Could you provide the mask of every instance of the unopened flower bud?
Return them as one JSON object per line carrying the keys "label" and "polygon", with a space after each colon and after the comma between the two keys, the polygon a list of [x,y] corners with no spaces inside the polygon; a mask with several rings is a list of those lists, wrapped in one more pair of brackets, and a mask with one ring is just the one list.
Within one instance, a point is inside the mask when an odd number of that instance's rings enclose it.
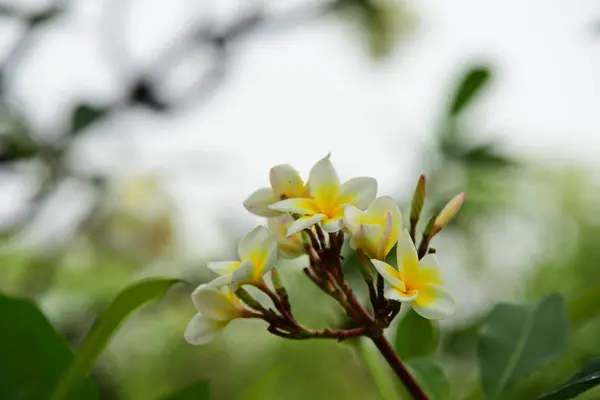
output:
{"label": "unopened flower bud", "polygon": [[449,201],[438,215],[435,220],[434,233],[438,232],[449,224],[449,223],[458,213],[464,201],[466,193],[462,192]]}
{"label": "unopened flower bud", "polygon": [[410,216],[411,225],[416,225],[420,217],[426,196],[426,178],[423,173],[419,178],[418,182],[416,186],[412,201]]}
{"label": "unopened flower bud", "polygon": [[260,311],[264,309],[265,308],[244,289],[240,288],[236,290],[235,295],[244,303],[249,307],[255,310]]}

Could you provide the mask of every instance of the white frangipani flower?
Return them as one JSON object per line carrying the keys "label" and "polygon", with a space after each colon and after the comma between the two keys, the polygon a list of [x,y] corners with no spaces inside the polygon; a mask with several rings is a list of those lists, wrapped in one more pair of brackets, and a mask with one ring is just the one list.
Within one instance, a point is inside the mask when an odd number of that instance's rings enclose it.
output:
{"label": "white frangipani flower", "polygon": [[230,279],[226,276],[222,276],[209,283],[200,285],[192,294],[192,300],[198,313],[192,319],[188,325],[184,335],[185,339],[191,344],[196,345],[201,345],[210,342],[216,334],[226,327],[229,322],[244,315],[247,311],[243,306],[240,300],[231,290],[228,284]]}
{"label": "white frangipani flower", "polygon": [[288,212],[301,215],[288,229],[288,237],[320,222],[324,230],[328,232],[336,232],[341,229],[346,205],[352,205],[364,210],[375,197],[377,189],[377,182],[374,178],[366,177],[358,177],[341,184],[337,173],[330,160],[329,154],[315,164],[309,173],[308,187],[310,198],[291,198],[280,201],[270,206],[271,209],[282,212]]}
{"label": "white frangipani flower", "polygon": [[397,257],[398,269],[382,261],[375,259],[370,260],[378,271],[391,286],[384,294],[386,298],[402,302],[410,302],[414,310],[422,316],[429,319],[441,319],[453,315],[455,311],[455,303],[453,298],[443,286],[443,281],[439,269],[439,262],[435,254],[428,254],[419,261],[417,252],[408,231],[404,230],[399,237],[397,248]]}
{"label": "white frangipani flower", "polygon": [[344,224],[346,228],[351,234],[350,247],[355,250],[359,250],[363,252],[370,258],[385,260],[385,258],[397,241],[399,236],[402,231],[402,216],[399,207],[391,197],[387,196],[383,196],[376,199],[363,211],[356,207],[350,205],[346,207],[344,214]]}
{"label": "white frangipani flower", "polygon": [[247,234],[239,243],[238,248],[239,261],[234,261],[212,262],[208,263],[208,268],[221,275],[230,276],[231,280],[232,290],[236,290],[241,285],[250,283],[256,283],[273,268],[277,260],[277,238],[266,227],[258,226]]}

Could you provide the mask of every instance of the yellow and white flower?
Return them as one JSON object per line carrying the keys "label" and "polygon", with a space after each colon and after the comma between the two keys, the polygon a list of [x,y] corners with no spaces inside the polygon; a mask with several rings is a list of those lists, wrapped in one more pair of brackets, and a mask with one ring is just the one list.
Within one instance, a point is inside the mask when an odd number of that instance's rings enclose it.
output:
{"label": "yellow and white flower", "polygon": [[294,219],[291,215],[286,213],[279,216],[268,219],[268,226],[269,228],[277,238],[279,254],[286,258],[296,258],[306,254],[303,241],[302,233],[297,233],[289,237],[287,235],[288,228],[294,223]]}
{"label": "yellow and white flower", "polygon": [[245,208],[250,212],[256,215],[266,217],[272,217],[281,215],[281,212],[269,208],[270,205],[284,199],[304,197],[307,193],[306,187],[298,172],[291,166],[287,164],[281,164],[270,169],[270,180],[271,188],[266,187],[259,189],[250,195],[243,203]]}
{"label": "yellow and white flower", "polygon": [[239,261],[234,261],[212,262],[208,263],[208,268],[220,275],[231,277],[231,286],[234,291],[242,285],[247,284],[256,283],[273,268],[277,260],[277,238],[266,227],[258,226],[247,234],[239,243],[238,248]]}
{"label": "yellow and white flower", "polygon": [[188,325],[184,335],[185,339],[191,344],[196,345],[202,345],[211,341],[215,335],[227,326],[231,321],[244,315],[247,311],[243,306],[239,298],[233,293],[228,285],[229,280],[227,276],[223,276],[218,278],[207,284],[202,284],[195,289],[191,296],[195,307],[198,313],[192,319]]}
{"label": "yellow and white flower", "polygon": [[375,259],[370,260],[378,271],[391,286],[384,294],[386,298],[402,302],[411,302],[413,309],[422,316],[429,319],[441,319],[453,315],[455,311],[455,303],[453,299],[443,286],[443,282],[439,269],[439,263],[435,254],[428,254],[419,261],[416,249],[408,232],[403,230],[398,241],[397,252],[398,270],[383,261]]}
{"label": "yellow and white flower", "polygon": [[312,167],[307,185],[311,198],[292,198],[280,201],[270,206],[271,209],[282,212],[288,212],[301,215],[288,229],[287,235],[290,236],[314,225],[321,222],[323,229],[328,232],[335,232],[341,229],[346,205],[352,205],[364,210],[375,198],[378,184],[374,178],[366,177],[353,178],[341,185],[337,174],[330,160],[329,154]]}
{"label": "yellow and white flower", "polygon": [[350,247],[355,250],[359,250],[363,252],[370,258],[374,258],[380,260],[385,260],[385,258],[397,241],[402,231],[402,216],[399,208],[395,201],[389,196],[384,196],[376,199],[363,211],[356,207],[349,205],[345,208],[344,217],[344,226],[351,234]]}

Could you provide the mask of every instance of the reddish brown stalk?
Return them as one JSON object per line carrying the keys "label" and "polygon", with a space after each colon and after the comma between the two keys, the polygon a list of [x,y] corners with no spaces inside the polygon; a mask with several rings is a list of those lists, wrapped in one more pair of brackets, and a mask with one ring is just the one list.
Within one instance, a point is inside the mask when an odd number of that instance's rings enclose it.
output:
{"label": "reddish brown stalk", "polygon": [[297,325],[297,322],[294,317],[290,312],[284,305],[278,295],[269,288],[264,281],[256,285],[256,287],[268,296],[271,300],[279,312],[287,319],[293,324]]}
{"label": "reddish brown stalk", "polygon": [[379,335],[370,337],[378,349],[400,380],[401,380],[413,399],[418,400],[428,400],[427,396],[423,390],[414,378],[401,361],[393,348],[387,339],[381,334]]}
{"label": "reddish brown stalk", "polygon": [[[385,359],[405,386],[413,398],[417,400],[427,400],[427,396],[403,364],[383,334],[383,329],[389,325],[400,309],[399,304],[395,304],[383,298],[383,279],[378,273],[377,292],[373,286],[373,280],[366,279],[369,289],[370,298],[374,308],[375,316],[370,315],[358,299],[343,274],[341,259],[341,243],[343,243],[343,235],[329,235],[329,247],[326,246],[323,230],[317,226],[316,231],[321,247],[320,251],[315,251],[314,246],[306,246],[310,261],[311,268],[305,268],[304,273],[320,288],[327,294],[336,299],[344,308],[350,317],[362,326],[347,330],[337,330],[327,329],[319,331],[299,331],[287,332],[272,324],[269,328],[270,332],[278,336],[296,340],[312,338],[336,338],[340,341],[351,337],[368,336],[375,344]],[[421,244],[427,252],[429,238],[425,238]],[[359,254],[362,263],[365,255]]]}

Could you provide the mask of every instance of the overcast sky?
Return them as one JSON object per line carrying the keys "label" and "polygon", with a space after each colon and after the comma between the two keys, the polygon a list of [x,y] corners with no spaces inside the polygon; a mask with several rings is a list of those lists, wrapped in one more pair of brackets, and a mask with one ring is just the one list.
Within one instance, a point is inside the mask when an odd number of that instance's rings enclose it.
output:
{"label": "overcast sky", "polygon": [[[548,159],[572,159],[597,167],[600,91],[600,36],[592,27],[600,17],[600,2],[593,0],[451,0],[407,1],[417,20],[416,30],[387,61],[377,63],[370,59],[356,32],[333,17],[313,21],[289,32],[261,32],[235,46],[231,73],[208,104],[196,105],[166,117],[139,111],[120,116],[96,131],[84,145],[85,162],[107,171],[168,171],[169,187],[178,200],[185,227],[194,243],[217,244],[210,223],[215,209],[225,209],[249,225],[256,221],[246,214],[240,204],[253,189],[267,184],[268,168],[277,163],[291,163],[306,176],[312,164],[329,151],[343,179],[365,174],[379,178],[381,194],[412,184],[420,170],[418,151],[425,147],[457,77],[473,62],[484,61],[492,65],[497,73],[491,91],[467,116],[481,137],[499,137],[511,151]],[[58,24],[46,28],[11,83],[17,100],[41,129],[65,123],[71,105],[79,99],[111,99],[118,96],[123,84],[106,61],[101,30],[106,22],[105,5],[115,1],[79,0]],[[137,65],[147,63],[177,35],[198,18],[215,15],[225,21],[237,15],[247,1],[224,1],[170,0],[166,8],[164,1],[135,0],[123,16],[122,42],[129,46]],[[18,34],[18,27],[2,24],[4,47]],[[300,0],[279,2],[278,10]],[[47,1],[29,0],[22,2],[34,6]]]}

